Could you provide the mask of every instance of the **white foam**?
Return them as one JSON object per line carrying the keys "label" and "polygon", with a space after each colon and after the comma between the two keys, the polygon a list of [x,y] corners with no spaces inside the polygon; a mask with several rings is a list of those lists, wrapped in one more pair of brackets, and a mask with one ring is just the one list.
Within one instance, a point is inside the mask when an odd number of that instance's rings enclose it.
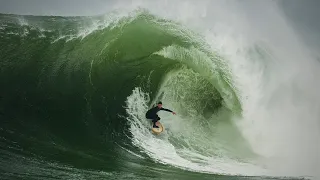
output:
{"label": "white foam", "polygon": [[[297,36],[278,11],[276,7],[267,5],[261,14],[265,13],[273,27],[278,27],[267,32],[259,26],[253,27],[253,20],[249,18],[245,23],[246,27],[234,27],[228,31],[223,31],[219,28],[207,31],[206,35],[207,41],[213,45],[214,49],[218,48],[220,52],[224,54],[233,70],[237,85],[241,93],[244,119],[235,119],[235,121],[255,152],[265,157],[261,162],[266,164],[268,168],[273,170],[272,175],[307,176],[307,175],[318,176],[317,171],[320,162],[319,149],[320,130],[319,129],[319,96],[315,91],[319,91],[319,82],[315,78],[319,72],[319,65],[300,41]],[[250,54],[248,53],[256,44],[260,44],[261,40],[266,47],[263,53],[264,58],[257,56],[253,56],[254,51]],[[230,24],[226,27],[233,27]]]}
{"label": "white foam", "polygon": [[[320,176],[317,171],[320,161],[320,143],[319,116],[320,98],[318,94],[320,87],[319,78],[320,67],[318,63],[298,37],[274,2],[246,3],[226,1],[203,1],[199,2],[189,1],[163,1],[155,2],[139,0],[132,3],[132,8],[141,6],[160,16],[176,20],[186,24],[191,28],[203,34],[213,51],[217,51],[223,55],[232,71],[235,84],[238,90],[243,108],[243,118],[234,120],[245,137],[255,152],[261,155],[260,163],[266,165],[271,171],[269,175],[298,176]],[[153,157],[178,166],[198,170],[198,166],[182,159],[176,152],[174,148],[163,141],[148,137],[142,129],[138,128],[134,132],[136,140],[136,144],[146,151]],[[253,167],[248,167],[244,170],[234,164],[236,162],[228,162],[230,166],[237,166],[235,169],[223,168],[222,164],[214,167],[210,166],[200,167],[204,170],[235,173],[240,171],[244,175],[263,173],[258,171]],[[146,143],[154,145],[155,141],[161,147],[170,151],[169,156],[163,155],[155,149]],[[259,46],[260,52],[258,52],[255,46]],[[139,122],[139,115],[135,122]],[[142,113],[146,108],[140,109]]]}
{"label": "white foam", "polygon": [[[266,174],[266,170],[260,167],[247,163],[243,163],[224,157],[205,156],[190,148],[179,148],[174,146],[169,140],[171,136],[167,131],[159,136],[154,136],[151,132],[149,123],[144,116],[148,108],[147,104],[150,100],[148,94],[143,92],[140,88],[135,88],[131,96],[128,97],[126,110],[129,115],[128,120],[131,124],[130,130],[133,135],[132,142],[138,147],[139,147],[147,154],[156,161],[164,164],[168,164],[185,169],[202,172],[224,174],[238,174],[257,175]],[[183,127],[183,123],[187,120],[180,121],[178,116],[169,118],[162,114],[162,124],[169,124],[170,131],[177,131],[172,134],[180,132],[176,127]],[[253,170],[249,173],[248,169]],[[185,131],[189,133],[193,131]]]}

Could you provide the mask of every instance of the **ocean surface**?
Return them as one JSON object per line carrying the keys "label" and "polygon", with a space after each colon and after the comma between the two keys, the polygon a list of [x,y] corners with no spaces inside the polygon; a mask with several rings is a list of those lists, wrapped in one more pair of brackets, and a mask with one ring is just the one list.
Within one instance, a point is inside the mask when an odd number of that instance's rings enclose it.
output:
{"label": "ocean surface", "polygon": [[[36,16],[1,14],[0,21],[0,179],[162,179],[260,179],[312,179],[319,176],[319,109],[318,80],[313,72],[319,72],[319,62],[314,61],[300,41],[291,39],[296,35],[280,22],[285,27],[262,25],[263,33],[253,33],[245,30],[249,25],[238,27],[239,23],[232,23],[234,28],[224,25],[222,19],[216,23],[208,17],[205,22],[197,16],[182,20],[170,14],[162,15],[154,10],[142,7],[109,12],[104,15],[67,17],[57,16]],[[161,99],[164,106],[178,113],[158,112],[166,131],[158,136],[152,134],[149,121],[145,119],[145,112]],[[273,36],[267,36],[264,32],[274,32]],[[204,26],[210,21],[210,26]]]}

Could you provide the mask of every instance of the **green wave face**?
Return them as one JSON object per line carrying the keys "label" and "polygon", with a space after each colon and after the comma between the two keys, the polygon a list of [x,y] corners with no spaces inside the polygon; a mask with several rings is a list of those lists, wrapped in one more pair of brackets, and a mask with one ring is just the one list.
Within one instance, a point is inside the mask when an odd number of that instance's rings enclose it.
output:
{"label": "green wave face", "polygon": [[[262,173],[263,169],[249,163],[255,155],[234,124],[234,118],[242,115],[242,109],[238,92],[227,64],[218,52],[213,52],[205,42],[202,37],[174,22],[159,18],[141,9],[124,16],[117,13],[93,17],[48,17],[0,15],[0,60],[1,65],[0,69],[1,99],[0,108],[2,112],[1,145],[2,150],[1,163],[7,165],[2,170],[4,177],[12,178],[29,172],[34,176],[45,175],[54,178],[64,177],[69,178],[76,174],[80,177],[113,177],[124,178],[141,171],[135,178],[142,179],[152,173],[167,178],[213,178],[209,175],[185,172],[180,168],[195,171],[201,171],[219,174],[238,172],[247,173],[246,167]],[[145,112],[159,100],[163,101],[165,107],[177,112],[176,116],[160,111],[161,121],[167,130],[159,136],[152,135],[149,122],[145,118]],[[25,162],[18,162],[21,157],[32,160]],[[171,171],[170,175],[157,170]],[[47,171],[40,170],[42,166],[47,167]],[[148,168],[156,166],[154,170]]]}

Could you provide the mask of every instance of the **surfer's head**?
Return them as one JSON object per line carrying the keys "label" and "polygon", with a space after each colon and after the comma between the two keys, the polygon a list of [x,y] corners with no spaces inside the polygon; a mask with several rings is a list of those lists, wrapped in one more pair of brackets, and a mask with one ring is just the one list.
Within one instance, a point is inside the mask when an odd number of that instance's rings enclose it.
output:
{"label": "surfer's head", "polygon": [[162,102],[160,100],[157,105],[160,109],[162,106]]}

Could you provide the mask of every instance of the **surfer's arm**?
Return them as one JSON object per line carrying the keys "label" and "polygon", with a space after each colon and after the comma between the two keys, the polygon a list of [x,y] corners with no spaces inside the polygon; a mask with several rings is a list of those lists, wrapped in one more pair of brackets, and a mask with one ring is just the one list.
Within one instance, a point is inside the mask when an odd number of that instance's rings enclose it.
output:
{"label": "surfer's arm", "polygon": [[162,110],[169,112],[174,112],[172,110],[164,108],[159,109]]}
{"label": "surfer's arm", "polygon": [[173,113],[173,114],[177,114],[176,113],[169,109],[163,108],[159,109],[162,110]]}

